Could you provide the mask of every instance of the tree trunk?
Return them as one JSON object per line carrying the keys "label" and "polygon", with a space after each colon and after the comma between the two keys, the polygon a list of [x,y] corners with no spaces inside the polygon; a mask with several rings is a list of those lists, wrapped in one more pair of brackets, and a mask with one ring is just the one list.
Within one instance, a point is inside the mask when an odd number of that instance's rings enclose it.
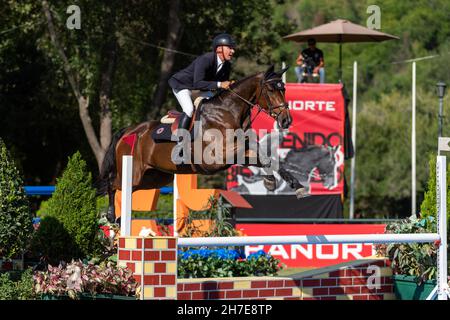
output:
{"label": "tree trunk", "polygon": [[[165,49],[161,65],[159,81],[153,98],[152,109],[148,114],[148,119],[152,119],[158,116],[161,108],[166,99],[168,86],[167,82],[172,71],[175,60],[175,52]],[[165,47],[172,50],[176,50],[182,37],[183,27],[179,17],[180,7],[180,0],[170,0],[170,4],[168,26],[168,30]]]}
{"label": "tree trunk", "polygon": [[104,52],[106,61],[101,74],[101,80],[99,100],[100,110],[100,142],[102,151],[98,160],[99,162],[99,170],[107,149],[111,141],[112,135],[112,114],[110,104],[113,86],[113,81],[115,70],[117,54],[117,43],[115,37],[106,45],[105,54]]}
{"label": "tree trunk", "polygon": [[90,117],[88,108],[89,106],[89,97],[81,96],[78,100],[79,112],[80,118],[89,144],[92,150],[97,161],[98,166],[100,169],[105,152],[101,147],[98,140],[93,126],[91,117]]}

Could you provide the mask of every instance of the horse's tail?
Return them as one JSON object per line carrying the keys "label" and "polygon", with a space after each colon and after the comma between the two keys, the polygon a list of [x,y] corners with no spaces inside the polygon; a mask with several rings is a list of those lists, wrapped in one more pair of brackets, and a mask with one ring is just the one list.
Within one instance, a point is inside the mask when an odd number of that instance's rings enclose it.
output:
{"label": "horse's tail", "polygon": [[115,151],[117,143],[124,134],[127,128],[122,128],[117,132],[113,135],[112,140],[105,154],[102,164],[99,176],[95,184],[95,188],[97,189],[97,196],[105,195],[109,192],[111,183],[116,177],[116,158]]}

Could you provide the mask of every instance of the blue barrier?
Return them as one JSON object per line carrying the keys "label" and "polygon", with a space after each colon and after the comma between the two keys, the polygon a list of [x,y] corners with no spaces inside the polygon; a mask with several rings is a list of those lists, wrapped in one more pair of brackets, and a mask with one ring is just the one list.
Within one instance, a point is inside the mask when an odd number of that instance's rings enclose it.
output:
{"label": "blue barrier", "polygon": [[[55,190],[55,186],[25,186],[24,188],[26,193],[28,196],[41,195],[52,195],[52,194]],[[160,188],[160,194],[172,194],[173,192],[173,187],[164,187]]]}
{"label": "blue barrier", "polygon": [[160,194],[173,194],[173,187],[163,187],[161,188],[160,189]]}
{"label": "blue barrier", "polygon": [[51,195],[55,190],[55,186],[25,186],[24,188],[26,193],[28,196],[39,195]]}

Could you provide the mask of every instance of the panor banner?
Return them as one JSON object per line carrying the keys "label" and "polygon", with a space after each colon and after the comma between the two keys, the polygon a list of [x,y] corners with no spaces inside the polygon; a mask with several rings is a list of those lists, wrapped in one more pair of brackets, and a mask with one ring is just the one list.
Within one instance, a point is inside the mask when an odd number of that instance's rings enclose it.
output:
{"label": "panor banner", "polygon": [[[268,174],[267,169],[254,167],[233,166],[229,169],[227,177],[227,188],[242,194],[293,194],[295,190],[280,176],[281,171],[287,172],[301,184],[306,187],[310,195],[340,194],[343,192],[345,103],[341,84],[305,84],[287,83],[286,88],[286,98],[293,121],[291,126],[287,132],[279,132],[282,136],[277,155],[280,161],[278,171],[273,173],[277,180],[277,189],[270,193],[263,185],[263,176]],[[255,107],[252,111],[252,127],[258,134],[260,144],[267,138],[269,133],[277,127],[276,122],[264,112],[258,112]]]}
{"label": "panor banner", "polygon": [[[323,267],[356,260],[374,255],[374,245],[369,243],[359,243],[357,244],[324,244],[320,245],[310,244],[274,245],[259,245],[245,246],[246,255],[262,250],[276,258],[289,267],[302,268]],[[244,233],[248,236],[307,235],[358,234],[373,234],[384,233],[386,224],[237,224],[236,228]]]}

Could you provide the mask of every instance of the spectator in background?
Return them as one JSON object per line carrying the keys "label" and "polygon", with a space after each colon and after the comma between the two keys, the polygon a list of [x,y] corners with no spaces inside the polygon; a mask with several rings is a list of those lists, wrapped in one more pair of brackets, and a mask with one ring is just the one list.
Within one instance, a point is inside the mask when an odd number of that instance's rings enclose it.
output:
{"label": "spectator in background", "polygon": [[310,62],[313,64],[312,69],[312,74],[319,74],[320,79],[320,83],[325,83],[324,56],[322,50],[316,48],[316,42],[314,38],[310,38],[312,39],[308,39],[308,47],[301,52],[296,61],[297,65],[295,68],[296,75],[299,83],[303,82],[303,74],[306,70],[307,66],[305,66],[305,62]]}

